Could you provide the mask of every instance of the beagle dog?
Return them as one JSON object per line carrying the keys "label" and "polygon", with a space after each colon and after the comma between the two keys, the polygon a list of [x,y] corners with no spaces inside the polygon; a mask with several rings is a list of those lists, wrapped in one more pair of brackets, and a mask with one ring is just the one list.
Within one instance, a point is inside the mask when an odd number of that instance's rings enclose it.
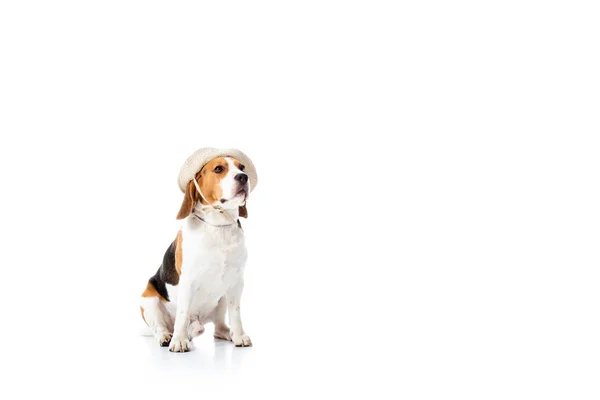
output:
{"label": "beagle dog", "polygon": [[[239,217],[247,217],[246,201],[250,192],[248,176],[244,171],[245,166],[233,157],[219,157],[211,160],[187,184],[182,205],[177,216],[182,222],[182,226],[176,237],[164,254],[162,264],[148,282],[141,298],[141,314],[160,346],[169,346],[170,352],[188,352],[191,348],[191,340],[204,332],[204,325],[209,322],[214,323],[214,337],[232,342],[238,347],[253,346],[250,338],[243,329],[240,311],[240,302],[244,284],[243,277],[247,253]],[[225,321],[226,309],[229,313],[230,330]]]}

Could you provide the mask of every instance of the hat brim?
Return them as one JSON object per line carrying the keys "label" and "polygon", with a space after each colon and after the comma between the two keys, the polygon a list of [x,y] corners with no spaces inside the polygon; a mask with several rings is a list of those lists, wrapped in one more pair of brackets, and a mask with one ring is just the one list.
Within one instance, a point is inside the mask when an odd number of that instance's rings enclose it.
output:
{"label": "hat brim", "polygon": [[201,148],[193,153],[186,161],[181,168],[178,179],[178,184],[181,191],[185,192],[186,186],[205,165],[212,160],[219,157],[232,157],[236,159],[245,166],[244,172],[248,175],[250,186],[250,191],[254,190],[257,184],[258,180],[256,169],[249,157],[240,150],[231,148],[229,149],[205,148]]}

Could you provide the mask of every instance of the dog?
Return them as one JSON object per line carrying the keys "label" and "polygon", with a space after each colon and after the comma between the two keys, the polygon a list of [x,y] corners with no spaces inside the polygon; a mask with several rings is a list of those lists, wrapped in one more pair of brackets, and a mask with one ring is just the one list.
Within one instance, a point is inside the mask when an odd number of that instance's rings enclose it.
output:
{"label": "dog", "polygon": [[[177,216],[182,222],[181,230],[165,252],[161,266],[149,280],[142,294],[140,306],[142,317],[160,346],[169,346],[170,352],[189,352],[193,338],[202,334],[206,323],[214,322],[214,337],[233,342],[236,347],[252,347],[251,339],[243,330],[240,308],[241,297],[244,285],[243,276],[247,255],[244,236],[239,217],[248,218],[246,202],[250,193],[249,178],[245,170],[246,166],[238,159],[230,156],[211,158],[185,186],[184,198]],[[225,320],[226,311],[229,312],[230,329]]]}

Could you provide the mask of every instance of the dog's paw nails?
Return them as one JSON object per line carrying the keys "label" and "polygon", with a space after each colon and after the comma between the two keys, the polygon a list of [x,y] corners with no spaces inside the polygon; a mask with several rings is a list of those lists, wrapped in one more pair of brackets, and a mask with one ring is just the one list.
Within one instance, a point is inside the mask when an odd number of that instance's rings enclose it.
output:
{"label": "dog's paw nails", "polygon": [[158,342],[161,347],[165,347],[168,346],[171,340],[172,336],[172,334],[167,332],[160,332],[155,335],[155,338]]}
{"label": "dog's paw nails", "polygon": [[190,351],[191,347],[191,342],[186,338],[172,338],[169,347],[169,351],[174,352],[186,352]]}
{"label": "dog's paw nails", "polygon": [[241,335],[234,332],[231,336],[234,343],[236,347],[251,347],[252,343],[248,335],[246,334]]}

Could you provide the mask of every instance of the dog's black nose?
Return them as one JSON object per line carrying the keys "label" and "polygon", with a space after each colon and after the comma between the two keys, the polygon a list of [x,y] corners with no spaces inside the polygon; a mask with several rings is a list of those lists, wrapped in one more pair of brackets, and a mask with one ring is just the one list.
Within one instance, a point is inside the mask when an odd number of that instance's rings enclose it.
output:
{"label": "dog's black nose", "polygon": [[249,175],[242,173],[235,175],[235,180],[236,180],[243,184],[246,184],[248,180],[248,176]]}

